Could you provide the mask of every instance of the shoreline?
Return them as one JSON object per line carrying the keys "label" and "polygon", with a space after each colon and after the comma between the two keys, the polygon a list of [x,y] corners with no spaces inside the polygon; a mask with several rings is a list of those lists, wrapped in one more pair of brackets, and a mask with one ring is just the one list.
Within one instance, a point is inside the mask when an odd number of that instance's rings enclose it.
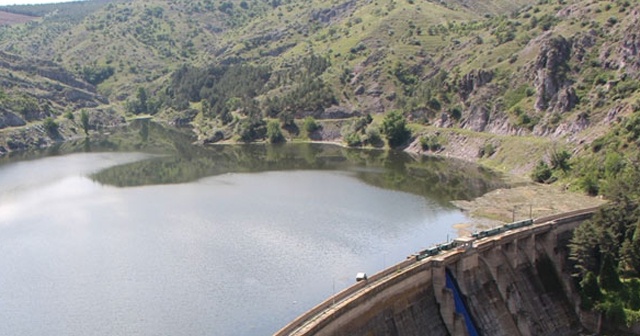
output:
{"label": "shoreline", "polygon": [[[523,218],[530,214],[534,217],[546,216],[587,207],[598,206],[604,204],[604,200],[569,191],[558,185],[543,185],[534,183],[523,176],[508,170],[497,169],[490,161],[472,154],[478,152],[478,147],[485,143],[487,139],[494,139],[498,136],[481,134],[474,138],[475,142],[470,141],[470,136],[456,135],[460,141],[449,143],[441,149],[435,152],[421,150],[419,138],[424,135],[425,130],[420,130],[414,137],[410,143],[401,150],[413,156],[430,156],[457,159],[501,173],[507,187],[489,192],[470,201],[460,200],[450,202],[462,211],[471,219],[471,223],[460,223],[455,226],[461,233],[485,228]],[[19,129],[14,133],[5,129],[0,131],[0,158],[5,158],[13,153],[26,152],[30,150],[40,150],[67,142],[76,141],[83,138],[78,132],[70,132],[71,127],[64,125],[63,134],[67,136],[56,139],[46,138],[50,141],[41,140],[46,137],[45,132],[34,126]],[[390,149],[386,147],[381,148],[371,147],[350,147],[337,138],[322,140],[303,139],[293,137],[284,143],[299,143],[326,144],[347,148],[384,151]],[[39,139],[34,143],[27,143],[19,146],[18,150],[8,151],[1,145],[14,135],[20,133],[24,141]],[[90,133],[88,139],[95,139],[110,133],[114,128],[129,127],[129,119],[125,123],[99,129]],[[192,146],[241,145],[245,143],[230,140],[212,143],[193,142]],[[426,130],[426,131],[453,134],[456,132],[448,129]],[[146,118],[169,127],[175,127],[151,118]],[[250,144],[267,144],[266,140]],[[31,137],[25,137],[24,132],[30,132]]]}

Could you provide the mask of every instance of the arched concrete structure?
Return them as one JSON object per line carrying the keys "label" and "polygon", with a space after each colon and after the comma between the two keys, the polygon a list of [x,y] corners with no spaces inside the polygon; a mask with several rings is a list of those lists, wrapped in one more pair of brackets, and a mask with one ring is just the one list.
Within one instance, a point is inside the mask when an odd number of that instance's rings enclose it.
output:
{"label": "arched concrete structure", "polygon": [[471,246],[455,249],[418,261],[412,257],[344,290],[305,313],[275,334],[279,336],[292,335],[468,335],[463,318],[455,312],[452,292],[445,284],[445,270],[449,270],[457,281],[459,289],[478,330],[484,335],[564,335],[577,334],[583,329],[598,330],[598,318],[580,312],[573,284],[567,273],[568,243],[575,227],[592,215],[595,209],[586,209],[534,220],[534,225],[473,241]]}

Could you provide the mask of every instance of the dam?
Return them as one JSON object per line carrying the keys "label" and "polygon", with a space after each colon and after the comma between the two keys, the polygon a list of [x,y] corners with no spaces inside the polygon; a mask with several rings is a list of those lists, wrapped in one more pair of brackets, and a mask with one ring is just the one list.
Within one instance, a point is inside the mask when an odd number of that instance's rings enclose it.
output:
{"label": "dam", "polygon": [[423,258],[420,254],[412,255],[405,260],[353,285],[316,306],[277,332],[275,336],[294,335],[532,335],[576,335],[585,331],[598,332],[601,322],[599,316],[579,310],[579,298],[575,286],[569,275],[568,246],[573,230],[582,222],[590,218],[596,209],[590,208],[533,220],[528,225],[512,229],[505,229],[488,236],[483,235],[459,239],[455,247]]}

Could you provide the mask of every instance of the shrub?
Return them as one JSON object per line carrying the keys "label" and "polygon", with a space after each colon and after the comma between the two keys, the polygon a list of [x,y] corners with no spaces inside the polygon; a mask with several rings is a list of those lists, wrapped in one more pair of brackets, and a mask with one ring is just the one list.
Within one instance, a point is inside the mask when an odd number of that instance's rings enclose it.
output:
{"label": "shrub", "polygon": [[373,146],[379,146],[383,145],[383,142],[381,137],[380,132],[378,127],[374,125],[369,125],[366,130],[366,143],[367,143]]}
{"label": "shrub", "polygon": [[267,138],[270,143],[280,143],[285,141],[285,139],[281,131],[279,122],[275,120],[271,120],[267,125]]}
{"label": "shrub", "polygon": [[349,147],[351,147],[360,146],[362,143],[362,141],[359,134],[355,132],[350,132],[352,133],[348,133],[344,138],[345,141]]}
{"label": "shrub", "polygon": [[596,172],[591,171],[579,180],[579,186],[586,192],[591,196],[595,196],[599,194],[600,190],[598,178]]}
{"label": "shrub", "polygon": [[89,130],[90,126],[89,121],[89,117],[88,113],[84,110],[82,110],[81,113],[81,121],[83,129],[86,135],[88,135]]}
{"label": "shrub", "polygon": [[43,122],[43,126],[46,132],[51,136],[56,136],[60,134],[58,134],[59,126],[51,117],[47,117]]}
{"label": "shrub", "polygon": [[246,142],[250,142],[256,139],[263,138],[266,132],[264,120],[258,118],[250,117],[242,120],[237,124],[236,128],[236,132],[240,137],[241,141]]}
{"label": "shrub", "polygon": [[319,126],[316,121],[313,117],[309,116],[305,118],[303,124],[303,128],[307,134],[311,133],[319,129],[320,128],[320,124]]}
{"label": "shrub", "polygon": [[571,164],[570,166],[569,159],[571,158],[571,154],[564,150],[560,151],[556,151],[554,150],[551,154],[551,165],[552,169],[559,169],[565,172],[569,171],[571,168]]}
{"label": "shrub", "polygon": [[537,165],[533,171],[531,175],[532,180],[539,183],[545,183],[550,180],[551,176],[552,176],[552,172],[550,168],[547,164],[547,163],[541,160]]}
{"label": "shrub", "polygon": [[584,310],[585,309],[589,310],[593,308],[593,304],[601,298],[602,294],[600,290],[599,286],[597,282],[597,278],[593,272],[587,272],[583,279],[580,282],[581,306]]}
{"label": "shrub", "polygon": [[479,150],[478,156],[481,158],[485,157],[489,157],[493,155],[496,151],[496,150],[495,146],[491,143],[485,143],[485,145],[481,148]]}
{"label": "shrub", "polygon": [[115,69],[111,66],[106,66],[102,67],[98,66],[85,66],[82,70],[82,75],[84,80],[90,83],[90,84],[97,85],[103,82],[114,74]]}
{"label": "shrub", "polygon": [[455,106],[450,109],[449,110],[449,114],[451,118],[457,121],[458,121],[461,119],[462,115],[462,111],[460,107],[459,106]]}
{"label": "shrub", "polygon": [[395,110],[387,114],[384,119],[382,124],[381,131],[386,137],[391,147],[396,147],[401,145],[408,141],[411,136],[411,132],[406,126],[406,120],[400,111]]}
{"label": "shrub", "polygon": [[421,137],[419,141],[422,149],[426,151],[436,151],[441,150],[442,146],[438,137],[434,135],[428,135],[430,136],[425,136]]}

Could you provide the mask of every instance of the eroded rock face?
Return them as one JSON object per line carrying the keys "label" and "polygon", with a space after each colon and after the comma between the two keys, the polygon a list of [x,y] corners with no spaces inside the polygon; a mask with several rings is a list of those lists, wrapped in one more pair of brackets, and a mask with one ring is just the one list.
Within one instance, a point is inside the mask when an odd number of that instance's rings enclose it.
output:
{"label": "eroded rock face", "polygon": [[344,16],[346,16],[354,10],[356,2],[355,0],[351,0],[338,5],[328,8],[313,10],[310,15],[311,20],[325,24],[333,22]]}
{"label": "eroded rock face", "polygon": [[21,118],[17,115],[11,112],[7,111],[0,111],[0,129],[2,129],[8,127],[15,127],[22,126],[26,125],[26,122]]}
{"label": "eroded rock face", "polygon": [[557,127],[553,135],[556,137],[571,135],[574,135],[584,130],[590,126],[590,122],[588,114],[584,113],[581,113],[576,116],[575,120],[563,123]]}
{"label": "eroded rock face", "polygon": [[459,93],[463,100],[467,99],[471,93],[490,82],[493,78],[494,74],[493,71],[488,71],[480,69],[481,70],[473,70],[461,78],[458,84],[458,89]]}
{"label": "eroded rock face", "polygon": [[468,119],[462,123],[462,127],[473,130],[473,131],[480,132],[484,131],[486,127],[489,120],[490,113],[489,109],[484,106],[474,105],[470,107]]}
{"label": "eroded rock face", "polygon": [[575,35],[572,39],[572,52],[573,56],[578,62],[582,62],[587,53],[588,49],[592,48],[595,45],[597,32],[592,29],[585,33],[579,33]]}
{"label": "eroded rock face", "polygon": [[640,79],[640,23],[637,18],[634,23],[628,27],[623,35],[624,37],[619,48],[618,53],[620,56],[620,67],[629,75],[630,75],[636,79]]}
{"label": "eroded rock face", "polygon": [[[542,111],[554,106],[557,103],[560,90],[572,84],[566,78],[566,73],[568,70],[568,62],[571,56],[571,45],[564,37],[561,36],[550,39],[542,45],[541,51],[536,60],[534,65],[535,75],[534,81],[537,93],[535,106],[538,111]],[[573,108],[570,103],[570,95],[566,91],[563,106]]]}
{"label": "eroded rock face", "polygon": [[325,109],[319,114],[315,115],[315,118],[320,119],[341,119],[354,117],[360,115],[358,111],[352,110],[345,106],[332,106]]}
{"label": "eroded rock face", "polygon": [[579,99],[573,87],[564,87],[557,93],[556,100],[556,104],[552,107],[556,111],[563,112],[567,112],[572,110],[576,106],[579,101]]}

